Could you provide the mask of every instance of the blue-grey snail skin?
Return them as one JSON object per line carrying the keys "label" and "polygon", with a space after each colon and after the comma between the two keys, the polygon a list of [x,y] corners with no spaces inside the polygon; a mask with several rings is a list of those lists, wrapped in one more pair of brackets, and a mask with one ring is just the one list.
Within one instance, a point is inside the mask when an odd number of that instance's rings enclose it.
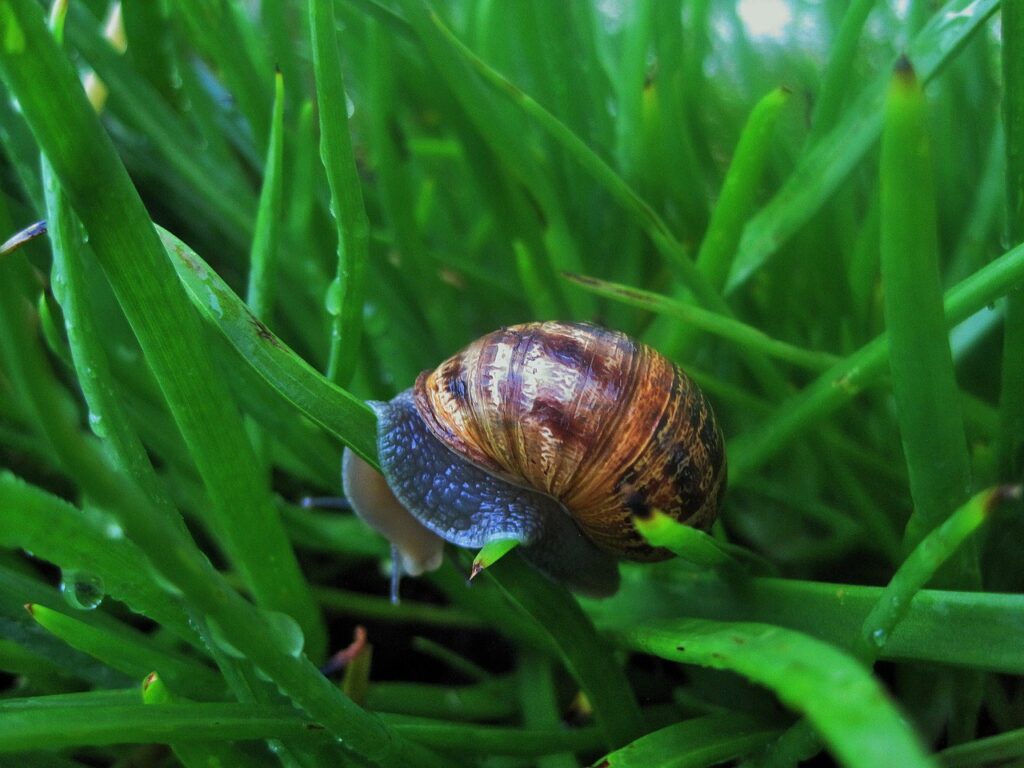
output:
{"label": "blue-grey snail skin", "polygon": [[586,595],[607,596],[618,587],[617,557],[648,562],[669,557],[669,552],[649,546],[633,525],[634,514],[656,508],[689,525],[706,529],[714,521],[727,479],[724,443],[708,401],[684,372],[656,352],[620,333],[586,324],[548,322],[508,327],[482,337],[433,370],[422,372],[415,385],[386,403],[371,403],[378,415],[378,451],[383,478],[348,450],[344,458],[343,482],[354,511],[396,545],[404,572],[416,574],[439,566],[443,541],[475,549],[495,540],[517,540],[524,557],[550,578]]}

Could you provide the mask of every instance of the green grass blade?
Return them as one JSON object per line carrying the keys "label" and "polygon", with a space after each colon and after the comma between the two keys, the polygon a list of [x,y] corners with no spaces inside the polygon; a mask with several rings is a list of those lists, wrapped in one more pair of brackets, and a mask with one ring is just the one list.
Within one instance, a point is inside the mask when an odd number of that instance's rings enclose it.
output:
{"label": "green grass blade", "polygon": [[[782,404],[776,412],[752,430],[737,437],[730,444],[730,483],[742,483],[745,476],[788,444],[793,437],[814,425],[818,420],[848,402],[884,373],[888,350],[888,337],[884,334],[865,345],[819,377],[800,392]],[[946,328],[951,328],[1009,292],[1024,278],[1024,246],[1018,246],[988,264],[946,292],[944,302]]]}
{"label": "green grass blade", "polygon": [[519,557],[509,556],[486,571],[498,584],[509,600],[521,608],[549,633],[564,662],[588,697],[598,723],[609,746],[624,746],[643,732],[641,714],[629,683],[607,644],[598,636],[588,618],[565,589],[552,583],[531,568]]}
{"label": "green grass blade", "polygon": [[276,266],[279,248],[279,226],[283,218],[283,178],[281,169],[283,150],[284,77],[278,72],[275,76],[274,99],[269,140],[252,247],[250,251],[250,269],[247,296],[247,303],[255,316],[269,322],[274,298],[273,289],[276,279]]}
{"label": "green grass blade", "polygon": [[[743,589],[713,573],[693,572],[667,583],[651,584],[627,577],[619,594],[606,601],[583,600],[585,609],[600,630],[623,630],[646,622],[683,615],[725,621],[754,621],[774,624],[799,631],[851,650],[865,619],[882,597],[883,588],[785,579],[755,578],[743,583]],[[1024,652],[1017,641],[1024,596],[1010,594],[920,590],[883,648],[881,659],[893,661],[926,661],[1018,675],[1024,673]]]}
{"label": "green grass blade", "polygon": [[794,345],[769,337],[760,330],[733,318],[655,293],[582,275],[564,274],[563,277],[587,290],[623,303],[660,314],[668,315],[688,326],[723,338],[733,342],[742,349],[753,351],[802,367],[818,371],[836,365],[837,359],[833,354],[802,349]]}
{"label": "green grass blade", "polygon": [[597,765],[601,768],[700,768],[739,758],[764,746],[778,731],[769,724],[738,713],[731,713],[723,715],[714,715],[683,721],[646,735],[623,748],[607,755]]}
{"label": "green grass blade", "polygon": [[338,269],[328,297],[328,305],[333,316],[328,377],[335,384],[344,385],[352,378],[358,357],[362,327],[364,285],[368,256],[369,225],[350,138],[346,96],[338,47],[333,2],[309,1],[309,20],[320,128],[320,152],[331,193],[331,209],[336,222]]}
{"label": "green grass blade", "polygon": [[[10,90],[17,95],[25,116],[65,192],[90,235],[91,244],[140,343],[210,493],[215,526],[223,544],[261,602],[276,609],[295,612],[308,636],[312,651],[323,647],[325,635],[317,610],[270,503],[267,481],[258,475],[254,455],[225,386],[201,340],[201,326],[169,264],[140,199],[82,91],[73,67],[58,49],[36,5],[20,0],[6,7],[0,20],[0,31],[18,30],[24,37],[24,47],[0,47],[0,70]],[[194,375],[179,375],[188,368]]]}
{"label": "green grass blade", "polygon": [[864,621],[858,650],[861,659],[873,659],[888,640],[893,630],[908,612],[914,597],[933,576],[936,572],[989,517],[1001,503],[1021,499],[1021,487],[1004,486],[985,491],[975,496],[924,537],[909,554],[884,590],[878,601]]}
{"label": "green grass blade", "polygon": [[854,659],[833,647],[805,635],[769,625],[746,623],[727,623],[683,619],[656,625],[639,627],[624,634],[624,639],[631,648],[678,662],[734,671],[754,682],[771,688],[782,702],[806,715],[828,744],[833,753],[847,766],[869,768],[881,765],[917,766],[921,768],[935,765],[879,683]]}
{"label": "green grass blade", "polygon": [[[727,283],[727,293],[736,290],[758,270],[815,214],[873,145],[881,133],[884,101],[890,74],[887,70],[866,88],[846,112],[845,117],[804,155],[782,188],[747,224]],[[998,0],[950,0],[935,15],[930,23],[914,40],[907,53],[923,82],[931,80],[983,25],[999,6]]]}
{"label": "green grass blade", "polygon": [[881,260],[890,369],[914,509],[906,531],[906,544],[912,547],[962,503],[970,491],[971,473],[958,393],[942,307],[934,189],[926,125],[926,107],[923,93],[909,61],[903,59],[897,65],[888,97],[881,155]]}
{"label": "green grass blade", "polygon": [[184,0],[171,6],[190,33],[190,38],[219,71],[239,110],[248,123],[257,147],[267,146],[270,122],[267,106],[271,101],[266,83],[273,65],[254,52],[244,28],[247,24],[238,6],[225,0]]}
{"label": "green grass blade", "polygon": [[1024,729],[1015,729],[996,735],[949,747],[936,754],[943,766],[950,768],[968,768],[972,766],[995,764],[1014,765],[1004,762],[1024,757]]}
{"label": "green grass blade", "polygon": [[[70,747],[133,743],[163,743],[260,740],[275,737],[304,738],[321,737],[324,729],[298,717],[289,708],[272,708],[241,704],[190,703],[143,706],[139,692],[137,704],[108,704],[101,698],[94,704],[86,699],[96,694],[80,694],[77,702],[64,697],[61,703],[48,704],[45,700],[28,699],[0,704],[0,752],[15,752],[31,749],[56,749]],[[61,722],[61,729],[53,729],[53,722]]]}
{"label": "green grass blade", "polygon": [[[1002,65],[1004,86],[1003,113],[1006,141],[1006,187],[1008,235],[1012,243],[1024,242],[1024,47],[1024,6],[1018,0],[1006,0],[1002,5],[1002,22],[1003,38]],[[1008,295],[1004,315],[1004,337],[1000,392],[1000,429],[996,443],[998,465],[1003,477],[1008,480],[1024,478],[1024,353],[1024,295],[1018,290]]]}
{"label": "green grass blade", "polygon": [[93,626],[42,605],[28,604],[25,608],[38,624],[73,647],[132,677],[140,678],[148,674],[148,670],[158,670],[170,683],[172,688],[185,695],[215,698],[223,694],[223,682],[216,673],[191,660],[171,654],[156,647],[150,638],[119,622],[105,628]]}
{"label": "green grass blade", "polygon": [[811,133],[807,141],[812,145],[834,127],[839,117],[842,101],[853,73],[853,63],[863,27],[876,0],[854,0],[847,7],[833,45],[815,104],[811,120]]}
{"label": "green grass blade", "polygon": [[94,574],[102,579],[105,592],[189,642],[197,644],[198,640],[179,601],[170,598],[149,574],[151,570],[146,557],[134,544],[124,538],[124,533],[113,521],[81,510],[9,474],[1,474],[0,479],[0,510],[17,510],[17,514],[2,512],[3,524],[0,528],[0,545],[13,549],[22,548],[64,569]]}
{"label": "green grass blade", "polygon": [[173,263],[193,302],[216,326],[249,364],[282,396],[342,440],[368,461],[376,466],[376,419],[369,407],[319,374],[293,352],[255,317],[238,297],[194,251],[168,232],[160,229],[160,235]]}

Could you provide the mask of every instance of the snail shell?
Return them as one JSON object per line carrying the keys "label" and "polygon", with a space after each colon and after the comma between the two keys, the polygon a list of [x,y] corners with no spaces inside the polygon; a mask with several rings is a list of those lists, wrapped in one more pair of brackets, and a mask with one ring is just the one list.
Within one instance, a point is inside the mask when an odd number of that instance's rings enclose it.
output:
{"label": "snail shell", "polygon": [[[613,593],[619,583],[615,557],[648,562],[669,557],[671,553],[648,545],[631,522],[635,513],[656,507],[688,525],[707,529],[715,519],[727,476],[724,443],[712,411],[700,390],[680,369],[658,353],[623,334],[587,324],[548,322],[507,327],[481,337],[433,370],[420,374],[414,386],[388,403],[372,403],[378,415],[379,453],[386,484],[379,484],[383,498],[365,499],[356,456],[345,455],[345,489],[357,512],[399,546],[405,570],[414,573],[437,566],[443,540],[475,548],[495,539],[518,539],[521,552],[546,574],[578,591],[598,595]],[[423,535],[418,549],[400,543],[412,529]],[[386,508],[389,522],[382,524],[375,513]]]}

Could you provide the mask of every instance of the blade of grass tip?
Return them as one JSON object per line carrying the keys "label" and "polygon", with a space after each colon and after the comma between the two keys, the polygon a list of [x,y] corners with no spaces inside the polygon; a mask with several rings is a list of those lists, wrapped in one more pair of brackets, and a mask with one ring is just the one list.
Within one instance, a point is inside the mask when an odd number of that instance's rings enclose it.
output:
{"label": "blade of grass tip", "polygon": [[[760,187],[764,168],[772,147],[775,127],[782,110],[789,101],[790,90],[781,86],[773,90],[759,100],[751,112],[740,136],[696,257],[696,264],[715,291],[721,292],[724,288],[744,225],[751,212]],[[650,339],[656,341],[655,345],[671,357],[679,359],[693,339],[693,332],[688,326],[675,323],[669,324],[664,320],[652,329]]]}
{"label": "blade of grass tip", "polygon": [[884,305],[892,382],[914,509],[905,532],[905,546],[914,547],[926,533],[948,517],[969,493],[971,480],[969,457],[945,321],[943,316],[934,189],[927,133],[925,97],[909,60],[904,58],[897,63],[888,97],[881,155],[881,264],[885,298]]}
{"label": "blade of grass tip", "polygon": [[42,605],[26,604],[26,610],[39,625],[71,646],[132,677],[141,678],[150,670],[157,669],[169,680],[174,688],[184,694],[213,700],[223,696],[224,684],[217,674],[192,660],[171,654],[156,647],[151,638],[124,624],[114,620],[109,627],[102,628],[90,625]]}
{"label": "blade of grass tip", "polygon": [[864,621],[857,653],[865,660],[873,660],[885,645],[896,626],[906,615],[914,597],[935,574],[941,565],[953,556],[970,536],[989,519],[997,507],[1007,502],[1021,499],[1021,486],[1001,486],[977,494],[919,542],[903,562]]}
{"label": "blade of grass tip", "polygon": [[673,318],[673,326],[692,328],[716,335],[733,342],[742,349],[753,350],[770,357],[774,357],[797,366],[818,370],[826,369],[836,364],[839,358],[829,353],[807,350],[770,337],[758,329],[730,317],[690,304],[655,293],[582,275],[562,274],[564,278],[591,292],[614,299],[623,303]]}
{"label": "blade of grass tip", "polygon": [[244,303],[194,251],[168,232],[158,228],[160,236],[175,268],[192,301],[275,391],[319,424],[334,434],[376,468],[376,418],[368,406],[318,373],[280,340],[260,321],[254,317]]}
{"label": "blade of grass tip", "polygon": [[[906,617],[915,596],[936,572],[989,517],[1000,504],[1021,498],[1021,486],[1004,486],[984,491],[977,495],[950,516],[946,521],[926,535],[902,563],[865,619],[852,648],[854,654],[865,664],[872,665],[886,645],[897,625]],[[820,749],[818,740],[807,722],[802,721],[789,729],[772,747],[762,765],[793,765],[809,759]]]}
{"label": "blade of grass tip", "polygon": [[811,118],[811,131],[807,141],[809,145],[813,145],[835,125],[841,110],[843,100],[848,92],[848,84],[851,80],[854,59],[864,25],[877,0],[854,0],[847,8],[831,48],[825,71]]}
{"label": "blade of grass tip", "polygon": [[936,764],[928,757],[917,736],[877,680],[852,657],[830,645],[797,632],[763,624],[718,622],[695,619],[679,619],[635,628],[622,634],[623,641],[632,649],[682,663],[732,671],[773,691],[784,704],[804,714],[826,741],[831,751],[845,765],[854,768],[875,768],[880,765],[898,765],[904,768],[934,768]]}
{"label": "blade of grass tip", "polygon": [[200,645],[179,600],[171,599],[152,577],[145,578],[152,571],[145,554],[133,543],[124,537],[124,533],[115,523],[96,514],[89,514],[9,474],[0,474],[0,499],[4,510],[19,510],[17,515],[3,514],[4,524],[0,528],[0,542],[4,547],[22,548],[65,569],[96,575],[102,580],[104,593],[126,604],[138,613],[151,619],[176,636],[194,645]]}
{"label": "blade of grass tip", "polygon": [[[1002,62],[1004,89],[1003,102],[1003,118],[1006,140],[1006,190],[1008,235],[1012,243],[1024,242],[1024,5],[1018,0],[1006,0],[1002,6]],[[1000,390],[1000,430],[996,440],[997,459],[1002,478],[1024,478],[1024,353],[1024,291],[1018,290],[1009,294],[1004,314],[1004,335]]]}
{"label": "blade of grass tip", "polygon": [[[730,483],[741,484],[747,475],[772,457],[802,431],[808,429],[823,417],[849,401],[885,373],[888,349],[888,335],[882,334],[848,356],[778,407],[776,411],[755,428],[732,439],[730,446]],[[1006,252],[946,292],[944,299],[945,327],[950,329],[1006,294],[1024,279],[1024,244]]]}
{"label": "blade of grass tip", "polygon": [[[222,768],[250,768],[273,765],[269,752],[261,745],[262,753],[257,755],[246,751],[242,745],[235,743],[209,742],[173,742],[168,745],[181,763],[187,768],[208,768],[213,765]],[[142,704],[149,706],[159,706],[167,704],[185,704],[190,703],[170,690],[158,673],[154,672],[145,677],[142,684]]]}
{"label": "blade of grass tip", "polygon": [[200,321],[166,257],[147,214],[108,137],[86,99],[73,67],[57,47],[35,3],[18,0],[3,6],[0,26],[17,44],[0,46],[0,73],[14,95],[73,207],[88,231],[94,251],[134,331],[189,448],[210,495],[212,521],[229,556],[244,575],[257,600],[270,609],[294,612],[308,638],[310,653],[319,653],[325,644],[325,629],[272,504],[267,479],[259,476],[254,455],[225,384],[203,344]]}
{"label": "blade of grass tip", "polygon": [[[814,216],[829,199],[831,195],[874,144],[881,132],[886,90],[890,79],[887,69],[865,87],[836,126],[806,151],[780,190],[747,223],[727,282],[726,293],[732,293],[767,263],[780,247]],[[941,70],[982,27],[999,6],[999,0],[950,0],[934,16],[932,20],[913,40],[907,52],[923,83],[932,80]]]}
{"label": "blade of grass tip", "polygon": [[607,755],[596,764],[599,768],[702,768],[742,757],[767,743],[778,731],[769,724],[737,712],[714,714],[677,723],[644,736],[622,749]]}
{"label": "blade of grass tip", "polygon": [[699,566],[737,570],[743,563],[752,565],[762,571],[771,572],[771,566],[759,556],[741,547],[718,540],[705,532],[679,522],[661,510],[652,509],[645,515],[636,514],[633,519],[635,526],[647,542],[653,546],[665,548],[682,558]]}
{"label": "blade of grass tip", "polygon": [[274,77],[274,97],[269,140],[253,239],[250,254],[250,268],[246,301],[255,316],[266,322],[270,322],[274,297],[273,290],[279,248],[279,226],[282,219],[283,193],[283,176],[281,170],[283,149],[284,78],[279,70]]}
{"label": "blade of grass tip", "polygon": [[354,157],[348,125],[348,101],[344,86],[334,13],[334,3],[309,0],[309,20],[320,129],[320,151],[330,190],[332,215],[335,219],[337,231],[338,266],[336,277],[328,290],[327,306],[332,317],[330,352],[327,375],[332,382],[343,386],[352,378],[358,358],[362,326],[364,286],[369,238],[369,225]]}
{"label": "blade of grass tip", "polygon": [[552,638],[564,663],[588,697],[596,719],[609,746],[620,747],[635,739],[643,730],[642,716],[630,683],[608,645],[599,637],[590,621],[567,591],[538,573],[517,556],[505,558],[486,571],[510,600],[532,617]]}

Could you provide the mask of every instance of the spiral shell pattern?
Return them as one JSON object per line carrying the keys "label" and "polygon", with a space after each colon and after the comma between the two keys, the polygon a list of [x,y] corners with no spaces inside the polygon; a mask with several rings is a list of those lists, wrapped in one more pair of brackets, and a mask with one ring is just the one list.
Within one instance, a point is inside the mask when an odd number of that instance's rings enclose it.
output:
{"label": "spiral shell pattern", "polygon": [[481,337],[433,370],[421,373],[414,387],[415,407],[432,433],[451,450],[480,467],[513,483],[536,489],[560,501],[579,526],[599,547],[627,559],[648,561],[666,558],[670,553],[648,546],[632,524],[633,515],[655,507],[690,525],[706,530],[715,518],[726,483],[726,460],[723,439],[711,408],[700,389],[680,369],[651,348],[620,333],[588,324],[545,322],[507,327]]}

